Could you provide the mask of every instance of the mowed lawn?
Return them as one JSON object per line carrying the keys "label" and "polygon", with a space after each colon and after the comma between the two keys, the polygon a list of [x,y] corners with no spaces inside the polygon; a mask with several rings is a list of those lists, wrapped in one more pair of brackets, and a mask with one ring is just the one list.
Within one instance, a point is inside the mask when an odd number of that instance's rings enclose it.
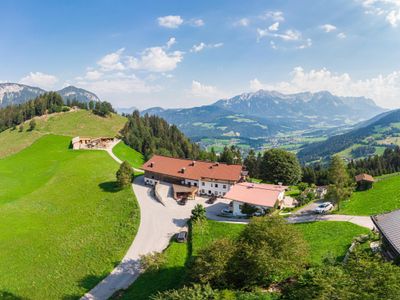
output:
{"label": "mowed lawn", "polygon": [[400,208],[400,175],[389,177],[384,177],[381,181],[375,182],[373,188],[367,191],[358,192],[354,192],[350,199],[342,203],[342,207],[338,213],[352,215],[371,215],[378,214],[394,210]]}
{"label": "mowed lawn", "polygon": [[21,133],[18,126],[16,129],[9,129],[0,133],[0,158],[14,154],[29,146],[43,135],[48,134],[65,135],[70,137],[77,136],[101,137],[106,136],[114,137],[123,127],[126,122],[126,118],[118,115],[113,114],[109,117],[104,118],[93,114],[92,112],[85,110],[80,110],[63,113],[58,113],[34,118],[37,124],[35,130],[29,131],[29,120],[23,124],[24,129]]}
{"label": "mowed lawn", "polygon": [[143,164],[144,160],[144,159],[143,155],[139,152],[133,149],[127,145],[122,141],[121,141],[112,149],[113,153],[120,159],[123,161],[127,161],[135,168],[141,168]]}
{"label": "mowed lawn", "polygon": [[[192,236],[190,241],[186,244],[176,243],[173,239],[168,247],[164,252],[166,262],[158,271],[146,272],[138,278],[130,288],[121,295],[119,295],[114,299],[148,299],[151,295],[164,290],[180,288],[188,281],[188,274],[186,266],[187,262],[194,258],[202,248],[206,247],[216,240],[222,238],[236,238],[245,227],[246,225],[219,222],[208,220],[205,226],[194,226],[192,230]],[[309,245],[310,253],[310,263],[315,264],[319,264],[323,263],[324,258],[329,257],[341,261],[346,253],[352,242],[353,238],[361,234],[367,234],[369,230],[350,223],[342,222],[326,222],[328,221],[293,225],[301,232]]]}
{"label": "mowed lawn", "polygon": [[309,243],[310,261],[313,264],[322,264],[324,259],[329,257],[338,261],[342,261],[354,238],[362,234],[367,234],[371,231],[366,228],[347,222],[322,221],[320,222],[316,222],[299,224],[293,225],[303,233],[304,239]]}
{"label": "mowed lawn", "polygon": [[29,147],[16,154],[0,160],[0,291],[10,293],[16,297],[25,297],[29,299],[77,299],[107,275],[125,254],[134,237],[138,227],[140,215],[135,196],[130,188],[117,190],[114,182],[118,164],[104,151],[75,151],[68,149],[71,138],[46,134]]}

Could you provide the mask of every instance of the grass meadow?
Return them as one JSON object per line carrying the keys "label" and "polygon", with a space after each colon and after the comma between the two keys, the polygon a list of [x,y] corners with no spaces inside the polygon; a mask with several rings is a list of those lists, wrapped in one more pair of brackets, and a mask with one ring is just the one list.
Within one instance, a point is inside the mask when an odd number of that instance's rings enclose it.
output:
{"label": "grass meadow", "polygon": [[107,275],[122,258],[132,241],[138,228],[140,213],[134,194],[130,188],[119,190],[115,184],[115,174],[119,165],[104,151],[74,151],[69,149],[70,137],[46,135],[39,138],[30,146],[13,155],[0,159],[0,282],[0,294],[9,293],[10,297],[34,299],[77,299]]}

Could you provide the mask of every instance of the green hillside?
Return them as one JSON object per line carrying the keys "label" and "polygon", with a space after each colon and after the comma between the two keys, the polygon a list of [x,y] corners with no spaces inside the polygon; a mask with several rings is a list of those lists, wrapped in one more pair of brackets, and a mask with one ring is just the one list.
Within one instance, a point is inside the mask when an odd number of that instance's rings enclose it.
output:
{"label": "green hillside", "polygon": [[378,214],[394,210],[400,208],[400,178],[399,174],[394,176],[387,176],[375,183],[372,189],[365,191],[355,192],[348,201],[344,202],[339,212],[340,214],[357,215],[371,215]]}
{"label": "green hillside", "polygon": [[16,153],[27,147],[42,136],[49,133],[60,135],[64,135],[72,137],[77,135],[94,137],[107,136],[115,136],[123,127],[126,121],[124,117],[117,115],[105,118],[94,115],[91,111],[79,110],[65,113],[59,113],[35,118],[37,125],[34,131],[28,131],[29,125],[29,121],[25,122],[23,132],[19,132],[19,128],[6,130],[0,133],[0,158]]}
{"label": "green hillside", "polygon": [[139,210],[134,194],[130,188],[119,190],[115,187],[115,173],[119,166],[105,151],[74,151],[69,149],[70,137],[47,135],[40,138],[29,147],[12,156],[0,160],[0,213],[1,217],[0,230],[0,291],[7,291],[17,296],[32,299],[63,299],[78,298],[105,276],[124,255],[132,241],[139,223]]}

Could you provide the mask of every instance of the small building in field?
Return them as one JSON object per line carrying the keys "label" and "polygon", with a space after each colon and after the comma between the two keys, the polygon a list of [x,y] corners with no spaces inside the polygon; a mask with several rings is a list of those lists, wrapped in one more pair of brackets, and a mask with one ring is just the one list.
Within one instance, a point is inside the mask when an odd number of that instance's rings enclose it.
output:
{"label": "small building in field", "polygon": [[364,191],[362,190],[367,190],[371,188],[372,188],[374,182],[375,182],[374,178],[371,175],[363,173],[356,176],[355,175],[355,179],[357,186],[357,190]]}
{"label": "small building in field", "polygon": [[73,138],[71,142],[73,150],[88,149],[106,149],[110,147],[115,140],[115,138],[109,137],[100,137],[96,138],[88,137],[80,137],[78,136]]}
{"label": "small building in field", "polygon": [[230,191],[224,196],[225,199],[232,200],[232,211],[233,215],[238,216],[244,216],[247,214],[242,212],[242,209],[247,205],[253,206],[254,208],[265,211],[272,208],[279,206],[285,197],[285,191],[288,187],[280,185],[264,184],[243,182],[235,185],[231,187]]}
{"label": "small building in field", "polygon": [[145,172],[144,177],[145,184],[152,185],[159,181],[168,182],[177,185],[198,187],[197,194],[205,195],[224,196],[234,184],[246,180],[241,165],[229,165],[224,163],[200,161],[189,160],[158,155],[153,155],[153,157],[144,164],[142,168]]}
{"label": "small building in field", "polygon": [[373,216],[371,218],[376,227],[380,234],[382,243],[382,254],[389,260],[393,260],[398,264],[400,261],[400,210],[396,210],[391,212]]}

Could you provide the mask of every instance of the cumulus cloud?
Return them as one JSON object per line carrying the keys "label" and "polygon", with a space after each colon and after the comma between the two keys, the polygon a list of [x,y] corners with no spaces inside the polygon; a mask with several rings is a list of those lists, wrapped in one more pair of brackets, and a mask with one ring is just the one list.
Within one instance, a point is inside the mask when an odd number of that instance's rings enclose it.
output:
{"label": "cumulus cloud", "polygon": [[206,44],[203,42],[202,42],[197,45],[193,45],[193,46],[190,51],[196,53],[201,51],[207,48],[218,48],[223,46],[223,43],[207,44]]}
{"label": "cumulus cloud", "polygon": [[181,25],[183,24],[184,20],[178,15],[169,15],[167,16],[160,17],[156,20],[158,20],[158,24],[163,27],[170,28],[172,29],[177,28]]}
{"label": "cumulus cloud", "polygon": [[341,32],[338,34],[337,33],[337,37],[341,39],[345,39],[347,37],[345,33]]}
{"label": "cumulus cloud", "polygon": [[22,84],[37,86],[46,89],[52,89],[57,82],[59,81],[57,77],[53,75],[43,73],[39,72],[30,72],[30,73],[21,79],[20,82]]}
{"label": "cumulus cloud", "polygon": [[183,59],[183,52],[179,51],[167,52],[165,51],[164,47],[151,47],[146,49],[141,53],[140,57],[135,57],[131,56],[127,57],[128,62],[128,66],[132,69],[140,69],[149,71],[154,72],[163,72],[170,71],[174,70],[177,66]]}
{"label": "cumulus cloud", "polygon": [[103,75],[103,73],[97,70],[91,70],[87,71],[87,72],[85,76],[85,79],[90,80],[96,80],[100,79]]}
{"label": "cumulus cloud", "polygon": [[366,14],[374,15],[377,16],[384,17],[386,22],[387,22],[393,27],[397,27],[400,23],[400,0],[362,0],[362,5],[364,8]]}
{"label": "cumulus cloud", "polygon": [[308,38],[303,42],[305,43],[303,43],[296,48],[300,49],[304,49],[308,48],[312,46],[312,40],[309,38]]}
{"label": "cumulus cloud", "polygon": [[198,81],[194,80],[192,82],[191,88],[189,92],[189,96],[191,97],[204,99],[208,99],[208,100],[212,99],[216,99],[224,97],[224,93],[218,90],[215,86],[202,84]]}
{"label": "cumulus cloud", "polygon": [[124,70],[125,67],[121,61],[121,57],[123,53],[126,50],[122,48],[114,52],[108,54],[101,58],[97,63],[101,68],[102,70],[107,71]]}
{"label": "cumulus cloud", "polygon": [[331,24],[325,24],[321,26],[321,29],[325,31],[327,33],[334,31],[338,28],[337,27]]}
{"label": "cumulus cloud", "polygon": [[306,71],[301,67],[296,67],[290,74],[290,80],[273,83],[262,83],[256,78],[250,81],[250,89],[255,90],[263,89],[276,90],[285,93],[294,93],[308,91],[315,92],[323,90],[327,90],[339,96],[364,96],[372,99],[382,106],[387,107],[397,107],[400,96],[400,71],[395,71],[385,75],[380,74],[372,78],[362,79],[354,79],[347,73],[335,73],[324,68],[317,70]]}

